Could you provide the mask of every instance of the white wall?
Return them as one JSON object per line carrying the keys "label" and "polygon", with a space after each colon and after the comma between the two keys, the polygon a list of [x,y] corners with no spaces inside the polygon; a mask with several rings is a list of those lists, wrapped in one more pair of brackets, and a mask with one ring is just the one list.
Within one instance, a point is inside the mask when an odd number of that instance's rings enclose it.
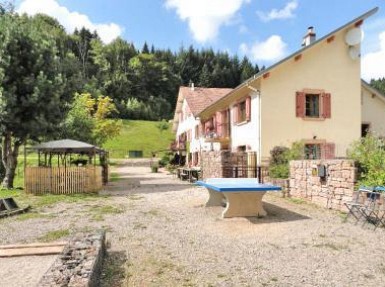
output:
{"label": "white wall", "polygon": [[250,92],[251,100],[251,119],[249,122],[238,124],[233,123],[234,114],[233,113],[233,104],[231,107],[231,147],[232,151],[236,151],[238,146],[245,145],[250,147],[249,151],[256,151],[258,154],[259,146],[259,119],[260,121],[259,112],[259,96],[254,92]]}
{"label": "white wall", "polygon": [[[199,125],[200,121],[198,120],[190,113],[185,119],[180,122],[179,122],[176,134],[176,138],[177,138],[182,134],[191,130],[190,152],[198,152],[201,150],[207,151],[212,150],[220,150],[220,145],[217,143],[206,143],[203,137],[196,139],[195,131],[195,127]],[[182,105],[182,111],[186,111],[190,109],[188,109],[186,100],[185,99]]]}
{"label": "white wall", "polygon": [[370,131],[376,135],[384,137],[385,135],[385,98],[381,95],[377,95],[368,90],[366,87],[362,86],[362,123],[370,124]]}

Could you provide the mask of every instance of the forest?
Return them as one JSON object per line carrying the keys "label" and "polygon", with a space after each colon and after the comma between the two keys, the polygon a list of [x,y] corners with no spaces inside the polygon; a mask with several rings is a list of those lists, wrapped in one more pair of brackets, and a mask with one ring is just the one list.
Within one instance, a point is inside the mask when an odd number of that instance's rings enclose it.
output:
{"label": "forest", "polygon": [[45,15],[37,15],[32,17],[18,16],[21,21],[28,21],[49,32],[55,41],[55,55],[58,59],[59,68],[64,82],[63,95],[70,103],[75,93],[89,93],[95,98],[101,95],[107,96],[112,99],[116,107],[113,117],[127,119],[158,120],[172,118],[179,86],[193,82],[195,86],[233,88],[259,71],[258,66],[251,63],[246,57],[241,60],[236,56],[231,56],[227,53],[208,49],[197,50],[192,47],[181,47],[177,53],[167,50],[158,49],[145,43],[141,48],[135,47],[134,44],[119,38],[108,44],[103,43],[96,32],[85,29],[75,30],[74,34],[68,34],[57,20]]}

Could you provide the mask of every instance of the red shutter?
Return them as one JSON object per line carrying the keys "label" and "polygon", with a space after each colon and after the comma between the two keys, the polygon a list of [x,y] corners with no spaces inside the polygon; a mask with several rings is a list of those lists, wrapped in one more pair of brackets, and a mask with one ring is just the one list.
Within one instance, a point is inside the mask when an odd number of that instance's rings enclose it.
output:
{"label": "red shutter", "polygon": [[246,99],[245,103],[246,113],[246,121],[250,121],[251,117],[251,98],[249,95]]}
{"label": "red shutter", "polygon": [[221,137],[222,135],[222,112],[217,112],[216,115],[216,133],[218,137]]}
{"label": "red shutter", "polygon": [[331,94],[329,93],[323,93],[322,96],[322,110],[323,108],[322,116],[325,118],[331,118]]}
{"label": "red shutter", "polygon": [[238,104],[234,105],[232,109],[233,109],[233,114],[232,112],[233,117],[232,121],[233,123],[237,123],[238,121],[238,105],[236,105]]}
{"label": "red shutter", "polygon": [[303,92],[296,92],[296,117],[305,117],[305,93]]}
{"label": "red shutter", "polygon": [[324,159],[334,159],[335,157],[335,144],[333,143],[324,143],[326,144],[322,144],[321,149],[321,158]]}

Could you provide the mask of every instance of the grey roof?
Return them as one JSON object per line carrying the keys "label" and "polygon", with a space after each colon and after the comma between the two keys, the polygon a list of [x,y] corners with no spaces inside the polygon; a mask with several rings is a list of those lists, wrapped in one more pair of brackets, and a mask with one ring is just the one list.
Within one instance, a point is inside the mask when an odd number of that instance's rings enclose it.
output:
{"label": "grey roof", "polygon": [[[321,42],[327,39],[331,36],[340,31],[361,20],[364,20],[377,12],[380,8],[376,7],[367,12],[345,24],[319,39],[308,45],[298,50],[285,58],[263,70],[262,70],[250,78],[246,80],[235,88],[230,92],[219,100],[220,101],[224,100],[230,95],[242,87],[247,86],[253,81],[261,77],[266,73],[283,63],[311,48]],[[210,108],[210,106],[201,112],[202,113]],[[215,104],[214,102],[211,106]]]}
{"label": "grey roof", "polygon": [[68,139],[62,139],[64,140],[59,140],[51,141],[39,144],[32,147],[32,149],[43,151],[56,152],[74,152],[72,153],[81,152],[98,152],[102,150],[98,147],[84,142]]}

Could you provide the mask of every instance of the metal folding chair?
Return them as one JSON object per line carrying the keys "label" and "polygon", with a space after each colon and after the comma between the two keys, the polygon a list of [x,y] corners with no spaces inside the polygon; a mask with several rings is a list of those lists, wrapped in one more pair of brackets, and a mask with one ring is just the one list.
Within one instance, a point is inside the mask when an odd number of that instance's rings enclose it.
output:
{"label": "metal folding chair", "polygon": [[385,213],[384,200],[384,194],[381,192],[376,191],[375,187],[372,192],[367,192],[366,195],[366,199],[365,203],[361,206],[360,210],[365,220],[362,224],[370,223],[374,225],[375,229],[379,226],[384,226]]}
{"label": "metal folding chair", "polygon": [[365,201],[363,195],[363,193],[367,192],[367,189],[360,188],[358,191],[354,192],[352,199],[352,201],[344,203],[348,210],[349,210],[348,217],[351,215],[352,216],[356,219],[356,223],[357,223],[361,220],[364,215],[361,210],[362,206],[363,206]]}

